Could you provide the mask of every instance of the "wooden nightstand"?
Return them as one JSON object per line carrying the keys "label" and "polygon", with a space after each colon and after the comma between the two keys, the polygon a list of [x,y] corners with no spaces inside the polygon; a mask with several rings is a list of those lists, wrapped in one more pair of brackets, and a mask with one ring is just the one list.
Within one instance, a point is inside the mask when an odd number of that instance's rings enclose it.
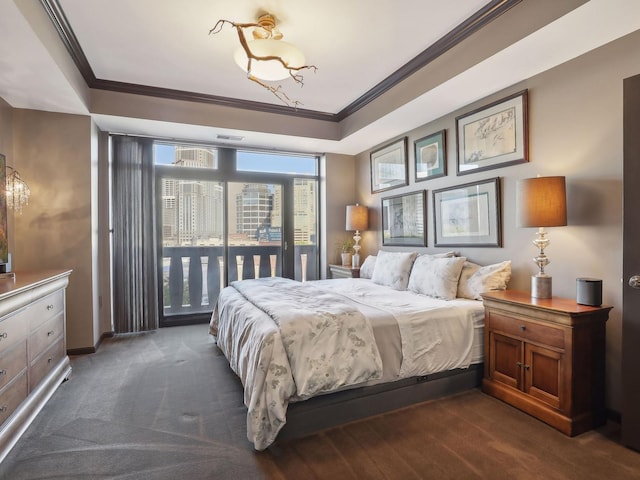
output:
{"label": "wooden nightstand", "polygon": [[360,274],[360,267],[355,267],[338,265],[330,264],[329,267],[330,279],[343,278],[359,278]]}
{"label": "wooden nightstand", "polygon": [[544,299],[532,299],[529,292],[507,291],[483,293],[485,310],[483,391],[545,422],[569,436],[573,436],[603,424],[605,420],[604,396],[605,390],[605,327],[611,307],[592,307],[577,304],[574,300],[558,298]]}

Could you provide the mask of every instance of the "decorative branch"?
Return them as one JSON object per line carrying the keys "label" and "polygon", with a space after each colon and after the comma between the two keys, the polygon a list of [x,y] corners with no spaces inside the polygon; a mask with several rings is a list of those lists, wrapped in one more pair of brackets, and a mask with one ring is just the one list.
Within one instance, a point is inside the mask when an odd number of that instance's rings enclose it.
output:
{"label": "decorative branch", "polygon": [[314,65],[307,65],[299,67],[291,67],[280,57],[275,55],[261,56],[255,55],[250,48],[244,32],[245,28],[255,28],[254,33],[254,37],[259,38],[269,38],[280,39],[282,36],[275,27],[275,22],[269,14],[267,20],[260,23],[238,23],[223,19],[218,20],[214,27],[209,32],[210,35],[219,33],[226,23],[236,29],[240,43],[247,57],[247,78],[268,90],[287,106],[292,106],[296,108],[303,103],[291,99],[282,89],[281,85],[275,87],[266,83],[251,73],[253,60],[260,61],[277,61],[288,71],[291,78],[302,87],[304,84],[304,78],[300,71],[313,68],[314,73],[318,68]]}

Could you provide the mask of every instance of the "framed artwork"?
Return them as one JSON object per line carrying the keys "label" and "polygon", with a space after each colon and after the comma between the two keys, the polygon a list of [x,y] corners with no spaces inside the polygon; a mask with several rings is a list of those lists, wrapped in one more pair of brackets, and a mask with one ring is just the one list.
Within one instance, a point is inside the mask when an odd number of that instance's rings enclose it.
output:
{"label": "framed artwork", "polygon": [[[0,263],[8,263],[8,232],[7,209],[6,188],[0,188]],[[0,153],[0,185],[6,185],[6,156]]]}
{"label": "framed artwork", "polygon": [[371,153],[370,159],[371,165],[371,189],[372,193],[376,193],[398,187],[408,185],[407,148],[407,137],[406,136]]}
{"label": "framed artwork", "polygon": [[457,176],[495,168],[521,163],[528,162],[528,125],[527,112],[528,94],[525,90],[485,106],[456,118],[457,146]]}
{"label": "framed artwork", "polygon": [[382,230],[383,234],[382,242],[383,246],[426,246],[426,190],[415,192],[382,199]]}
{"label": "framed artwork", "polygon": [[446,131],[442,130],[414,142],[415,174],[415,182],[446,176],[446,146],[445,142],[446,136]]}
{"label": "framed artwork", "polygon": [[448,246],[502,247],[501,224],[501,204],[500,181],[499,177],[486,180],[432,191],[433,192],[434,227],[435,246]]}

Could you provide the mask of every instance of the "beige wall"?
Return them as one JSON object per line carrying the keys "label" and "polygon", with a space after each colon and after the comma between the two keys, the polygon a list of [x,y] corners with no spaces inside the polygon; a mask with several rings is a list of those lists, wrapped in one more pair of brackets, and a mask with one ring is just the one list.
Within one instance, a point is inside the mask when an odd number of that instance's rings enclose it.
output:
{"label": "beige wall", "polygon": [[[546,252],[552,262],[547,269],[553,280],[553,295],[575,298],[576,277],[594,277],[603,279],[603,301],[613,307],[607,327],[607,404],[612,410],[621,411],[621,370],[622,271],[622,83],[624,78],[640,73],[640,32],[637,32],[431,123],[408,133],[409,143],[410,186],[376,195],[370,195],[369,178],[369,150],[357,156],[358,199],[373,208],[371,222],[379,227],[381,197],[423,189],[428,189],[428,246],[422,251],[434,251],[432,190],[500,176],[502,185],[503,229],[503,248],[458,248],[459,253],[479,263],[491,263],[507,259],[512,260],[513,274],[510,288],[530,290],[530,275],[535,274],[537,268],[532,261],[537,251],[531,242],[535,236],[535,229],[515,227],[515,184],[518,179],[551,175],[565,175],[567,180],[568,226],[548,229],[551,243]],[[456,177],[455,117],[525,88],[529,90],[530,163]],[[441,129],[447,129],[448,173],[446,177],[418,183],[413,182],[414,166],[413,141]],[[365,251],[373,254],[382,246],[379,229],[375,232],[368,232],[364,239]]]}
{"label": "beige wall", "polygon": [[328,264],[340,264],[341,262],[339,246],[346,235],[353,235],[353,232],[345,232],[346,216],[346,206],[356,202],[357,196],[355,188],[355,166],[354,157],[347,155],[327,154],[322,162],[321,177],[321,192],[325,202],[322,211],[321,226],[322,224],[324,252],[321,271],[326,274]]}
{"label": "beige wall", "polygon": [[14,155],[22,176],[30,186],[31,194],[28,207],[24,209],[23,214],[15,217],[14,252],[14,270],[32,271],[53,268],[73,269],[67,293],[67,348],[72,349],[93,347],[94,343],[94,305],[92,231],[92,145],[93,129],[90,117],[28,110],[13,109],[13,133]]}

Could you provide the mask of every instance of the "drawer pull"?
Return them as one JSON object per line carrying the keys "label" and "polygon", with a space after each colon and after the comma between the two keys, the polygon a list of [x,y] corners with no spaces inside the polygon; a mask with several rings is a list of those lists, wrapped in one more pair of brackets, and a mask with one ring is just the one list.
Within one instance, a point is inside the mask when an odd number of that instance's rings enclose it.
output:
{"label": "drawer pull", "polygon": [[2,339],[6,339],[8,336],[9,335],[5,332],[4,332],[0,334],[0,340]]}
{"label": "drawer pull", "polygon": [[3,413],[7,411],[8,409],[7,405],[3,405],[1,406],[0,407],[0,413]]}
{"label": "drawer pull", "polygon": [[529,370],[530,369],[530,365],[525,364],[524,366],[525,370]]}
{"label": "drawer pull", "polygon": [[516,365],[519,369],[522,365],[523,364],[519,361],[518,362],[517,360]]}
{"label": "drawer pull", "polygon": [[47,336],[49,337],[53,335],[54,335],[55,331],[54,330],[50,330],[52,331],[47,332]]}
{"label": "drawer pull", "polygon": [[520,327],[519,327],[521,331],[525,331],[526,330],[526,326],[524,325],[520,325]]}
{"label": "drawer pull", "polygon": [[53,357],[49,357],[47,360],[48,365],[49,364],[53,361]]}
{"label": "drawer pull", "polygon": [[0,372],[0,377],[3,376],[5,376],[7,374],[7,370],[5,369],[1,369]]}
{"label": "drawer pull", "polygon": [[50,305],[47,305],[46,309],[48,310],[52,310],[54,307],[54,305],[52,304],[48,304]]}

